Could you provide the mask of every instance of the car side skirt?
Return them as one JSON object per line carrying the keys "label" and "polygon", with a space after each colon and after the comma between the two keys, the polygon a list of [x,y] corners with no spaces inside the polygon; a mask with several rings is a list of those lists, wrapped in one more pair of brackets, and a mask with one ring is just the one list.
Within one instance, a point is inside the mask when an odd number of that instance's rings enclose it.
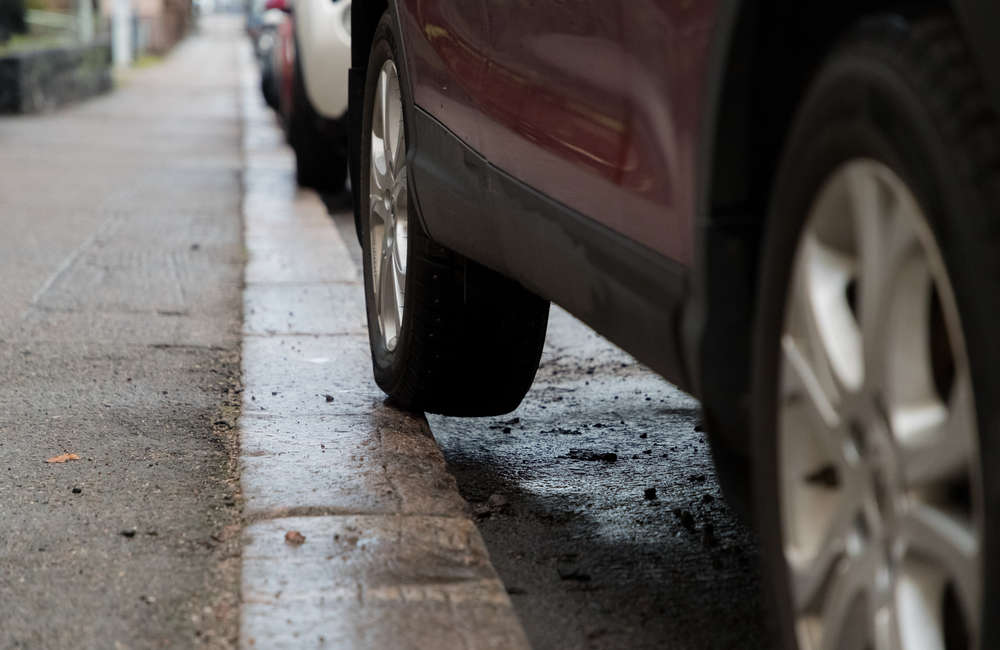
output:
{"label": "car side skirt", "polygon": [[691,390],[678,347],[679,314],[688,288],[688,269],[572,209],[546,197],[494,166],[419,106],[410,112],[414,147],[410,154],[411,181],[422,222],[433,240],[516,281],[541,296],[556,303],[684,390]]}

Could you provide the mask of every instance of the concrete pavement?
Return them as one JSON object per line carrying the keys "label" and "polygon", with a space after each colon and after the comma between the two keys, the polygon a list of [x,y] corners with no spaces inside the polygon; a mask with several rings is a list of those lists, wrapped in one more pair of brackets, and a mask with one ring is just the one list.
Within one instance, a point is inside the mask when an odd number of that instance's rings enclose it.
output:
{"label": "concrete pavement", "polygon": [[[242,248],[240,215],[242,158],[238,72],[239,20],[224,19],[206,24],[203,34],[187,41],[159,66],[133,73],[113,94],[47,115],[0,120],[0,418],[0,648],[130,648],[231,647],[236,635],[239,536],[234,429],[238,400]],[[66,452],[80,458],[60,464],[45,461]]]}

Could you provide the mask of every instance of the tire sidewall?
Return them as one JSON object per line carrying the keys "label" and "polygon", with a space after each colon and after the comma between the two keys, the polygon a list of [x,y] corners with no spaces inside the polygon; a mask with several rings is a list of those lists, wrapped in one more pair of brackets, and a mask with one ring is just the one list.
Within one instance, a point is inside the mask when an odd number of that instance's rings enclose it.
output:
{"label": "tire sidewall", "polygon": [[[797,648],[792,625],[794,615],[788,591],[789,578],[782,550],[776,410],[780,336],[794,257],[806,216],[826,179],[846,161],[861,158],[873,159],[891,168],[917,197],[940,249],[959,310],[976,400],[984,510],[988,515],[998,495],[998,486],[987,470],[996,466],[997,415],[990,401],[1000,388],[994,368],[1000,367],[1000,355],[989,334],[990,314],[1000,313],[997,297],[989,286],[998,276],[983,267],[997,268],[988,244],[996,245],[996,233],[990,239],[989,208],[981,195],[968,185],[966,161],[957,159],[927,99],[908,83],[886,52],[859,47],[843,52],[825,67],[800,110],[777,178],[765,234],[754,341],[754,481],[757,521],[779,645],[783,648]],[[989,587],[997,570],[995,554],[998,527],[986,517],[982,552],[985,580],[982,626],[984,648],[996,632],[988,628],[989,614],[998,600]]]}

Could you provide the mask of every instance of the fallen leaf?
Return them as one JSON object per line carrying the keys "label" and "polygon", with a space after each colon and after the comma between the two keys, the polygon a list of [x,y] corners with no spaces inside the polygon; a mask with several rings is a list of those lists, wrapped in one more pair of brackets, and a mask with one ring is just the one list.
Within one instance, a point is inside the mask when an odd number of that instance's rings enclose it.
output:
{"label": "fallen leaf", "polygon": [[79,460],[80,458],[77,454],[73,453],[64,453],[46,460],[47,463],[64,463],[68,461],[75,460]]}
{"label": "fallen leaf", "polygon": [[286,543],[291,544],[296,546],[300,545],[304,543],[306,539],[299,531],[295,530],[291,530],[286,533],[285,538]]}

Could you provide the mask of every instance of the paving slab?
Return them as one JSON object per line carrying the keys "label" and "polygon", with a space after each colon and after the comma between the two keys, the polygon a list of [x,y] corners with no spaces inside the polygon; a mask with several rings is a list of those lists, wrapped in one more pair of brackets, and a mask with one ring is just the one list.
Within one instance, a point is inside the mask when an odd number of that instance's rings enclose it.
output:
{"label": "paving slab", "polygon": [[376,405],[368,414],[353,416],[245,417],[242,421],[244,496],[246,500],[245,514],[252,519],[283,514],[288,512],[345,513],[369,512],[464,516],[467,510],[465,501],[460,498],[453,477],[442,470],[445,461],[424,420],[383,405]]}
{"label": "paving slab", "polygon": [[343,284],[321,283],[308,283],[287,285],[259,284],[248,285],[244,294],[245,308],[252,318],[246,320],[244,327],[245,334],[307,334],[311,335],[332,334],[349,334],[365,336],[367,332],[366,317],[363,302],[357,299],[362,290],[359,284],[352,282]]}
{"label": "paving slab", "polygon": [[[365,414],[386,398],[376,387],[372,378],[367,336],[295,336],[274,334],[269,336],[249,335],[244,338],[244,374],[246,379],[244,413],[250,415],[292,416],[340,414]],[[252,320],[249,328],[258,328]]]}
{"label": "paving slab", "polygon": [[[312,647],[420,649],[459,648],[472,650],[524,648],[526,641],[473,522],[463,518],[385,515],[281,518],[258,523],[248,528],[243,577],[244,608],[243,647]],[[285,535],[292,530],[304,535],[305,542],[297,546],[286,542]]]}

